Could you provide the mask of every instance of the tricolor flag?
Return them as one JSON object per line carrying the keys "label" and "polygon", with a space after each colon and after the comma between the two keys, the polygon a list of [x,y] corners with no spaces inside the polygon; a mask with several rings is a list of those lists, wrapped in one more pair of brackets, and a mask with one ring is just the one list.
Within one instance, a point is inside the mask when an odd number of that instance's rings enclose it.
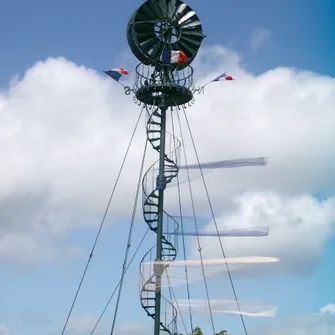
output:
{"label": "tricolor flag", "polygon": [[164,49],[162,53],[161,60],[163,64],[167,64],[186,63],[188,60],[188,58],[184,52],[180,51],[176,51]]}
{"label": "tricolor flag", "polygon": [[223,73],[223,74],[219,76],[212,80],[212,82],[219,81],[227,80],[228,81],[234,80],[232,76],[228,75],[225,73]]}
{"label": "tricolor flag", "polygon": [[119,80],[122,75],[128,75],[129,73],[128,71],[122,68],[116,68],[106,71],[102,71],[116,81],[120,81]]}

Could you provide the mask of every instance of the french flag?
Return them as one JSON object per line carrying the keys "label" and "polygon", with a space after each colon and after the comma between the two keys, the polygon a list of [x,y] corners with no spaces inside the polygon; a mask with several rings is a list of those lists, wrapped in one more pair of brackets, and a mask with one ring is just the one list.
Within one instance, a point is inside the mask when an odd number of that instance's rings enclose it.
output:
{"label": "french flag", "polygon": [[129,73],[126,69],[122,68],[116,68],[106,71],[102,71],[116,81],[120,81],[119,80],[122,75],[128,75]]}
{"label": "french flag", "polygon": [[228,75],[225,73],[223,73],[223,74],[219,76],[212,80],[213,82],[217,81],[221,81],[225,80],[230,81],[235,79],[232,76]]}
{"label": "french flag", "polygon": [[167,64],[186,63],[188,60],[188,58],[185,53],[181,51],[176,51],[164,49],[162,53],[161,60],[163,64]]}

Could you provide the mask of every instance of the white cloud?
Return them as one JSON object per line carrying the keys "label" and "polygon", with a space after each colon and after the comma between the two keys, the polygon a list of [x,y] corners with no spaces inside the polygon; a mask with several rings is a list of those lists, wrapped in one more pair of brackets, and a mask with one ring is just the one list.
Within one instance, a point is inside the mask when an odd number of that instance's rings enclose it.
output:
{"label": "white cloud", "polygon": [[10,335],[12,334],[8,328],[9,327],[4,326],[6,325],[1,325],[0,323],[0,335]]}
{"label": "white cloud", "polygon": [[[74,257],[78,251],[65,240],[70,229],[96,226],[105,206],[140,108],[133,104],[131,98],[123,95],[122,88],[94,71],[60,58],[40,62],[30,69],[20,81],[13,82],[11,87],[0,95],[0,149],[1,153],[0,176],[0,260],[37,264],[55,258],[62,251],[61,258]],[[277,68],[255,77],[241,68],[239,55],[231,51],[217,46],[201,52],[195,65],[202,84],[217,75],[213,70],[220,67],[231,73],[237,80],[232,83],[213,83],[207,87],[205,96],[197,96],[197,103],[187,113],[202,161],[266,155],[270,157],[269,166],[265,168],[251,168],[221,171],[208,176],[208,186],[215,205],[222,208],[224,203],[244,190],[261,193],[276,192],[282,197],[294,197],[322,190],[333,194],[335,186],[334,174],[335,164],[334,151],[335,135],[333,131],[335,99],[335,79],[311,73],[285,68]],[[111,209],[114,218],[131,212],[132,202],[129,197],[133,198],[144,141],[144,129],[135,139],[127,166]],[[197,203],[204,202],[203,189],[195,184]],[[329,230],[327,224],[323,224],[320,240],[324,241]],[[171,204],[175,196],[169,193],[166,198]],[[155,155],[150,148],[149,162]],[[187,152],[192,151],[188,143]],[[285,237],[281,232],[276,236]]]}
{"label": "white cloud", "polygon": [[320,314],[325,315],[330,315],[335,316],[335,304],[333,304],[331,303],[326,305],[320,309]]}
{"label": "white cloud", "polygon": [[[38,63],[25,74],[24,78],[0,97],[0,147],[2,154],[0,169],[0,218],[0,260],[17,261],[27,264],[37,264],[56,258],[64,258],[75,255],[77,251],[74,247],[65,248],[64,239],[69,228],[97,225],[97,218],[93,215],[98,214],[100,218],[108,199],[118,169],[139,110],[127,101],[130,107],[125,109],[126,100],[119,87],[115,88],[108,79],[98,75],[94,71],[78,66],[61,58]],[[126,193],[117,193],[120,200],[117,207],[123,213],[132,207],[126,200],[128,191],[132,196],[137,175],[127,179],[123,176],[123,189]],[[142,149],[136,137],[128,162],[138,161]]]}
{"label": "white cloud", "polygon": [[[249,329],[250,334],[271,335],[279,335],[283,334],[292,335],[303,335],[316,334],[335,335],[335,320],[334,315],[324,314],[323,310],[329,306],[335,306],[330,304],[321,308],[318,313],[294,316],[286,319],[283,325],[279,327],[270,327],[253,329]],[[67,330],[71,334],[87,334],[91,332],[97,320],[97,316],[90,314],[81,314],[83,315],[78,315],[71,318]],[[153,323],[149,321],[147,322],[121,322],[116,324],[115,332],[119,334],[138,335],[152,333],[153,329]],[[101,325],[97,333],[106,332],[109,328]]]}
{"label": "white cloud", "polygon": [[266,43],[270,40],[272,36],[272,32],[270,30],[264,29],[258,29],[254,30],[250,38],[250,43],[252,51],[256,52]]}
{"label": "white cloud", "polygon": [[[318,314],[303,315],[298,317],[294,317],[287,321],[286,324],[282,327],[266,329],[266,330],[258,332],[256,333],[263,335],[279,335],[283,334],[292,335],[305,335],[314,334],[335,335],[335,320],[334,316],[323,315],[322,312]],[[322,307],[320,311],[322,311]]]}
{"label": "white cloud", "polygon": [[[313,269],[322,256],[324,247],[332,233],[335,220],[335,197],[330,199],[320,202],[308,195],[292,197],[283,197],[274,193],[245,193],[234,199],[234,209],[218,218],[217,223],[220,229],[228,228],[229,229],[260,226],[270,226],[269,236],[265,237],[223,238],[224,249],[228,257],[243,256],[268,256],[280,258],[280,263],[267,265],[251,266],[248,270],[248,274],[253,268],[257,274],[262,268],[268,273],[277,274],[277,271],[303,274]],[[218,238],[206,237],[200,239],[204,257],[221,257],[222,255]],[[206,229],[215,230],[214,224],[210,223]],[[198,254],[194,243],[193,255]]]}

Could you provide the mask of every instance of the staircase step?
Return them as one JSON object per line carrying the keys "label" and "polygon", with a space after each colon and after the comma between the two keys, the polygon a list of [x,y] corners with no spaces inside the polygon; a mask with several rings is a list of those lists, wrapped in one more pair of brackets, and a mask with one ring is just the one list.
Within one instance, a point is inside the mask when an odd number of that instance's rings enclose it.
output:
{"label": "staircase step", "polygon": [[144,213],[143,211],[144,215],[149,214],[157,214],[157,211],[150,211],[144,210]]}
{"label": "staircase step", "polygon": [[145,222],[149,224],[152,223],[157,222],[157,219],[148,219],[144,221],[147,221]]}
{"label": "staircase step", "polygon": [[151,114],[157,117],[160,118],[161,118],[161,114],[157,111],[156,111]]}

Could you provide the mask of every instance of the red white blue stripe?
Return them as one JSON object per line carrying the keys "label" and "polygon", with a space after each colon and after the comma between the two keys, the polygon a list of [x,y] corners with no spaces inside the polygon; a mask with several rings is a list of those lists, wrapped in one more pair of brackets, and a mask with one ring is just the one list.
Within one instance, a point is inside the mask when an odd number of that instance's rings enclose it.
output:
{"label": "red white blue stripe", "polygon": [[228,75],[225,73],[223,73],[223,74],[219,76],[212,80],[213,82],[216,81],[230,80],[234,80],[232,76]]}
{"label": "red white blue stripe", "polygon": [[122,68],[113,68],[113,69],[106,71],[102,71],[116,81],[119,81],[120,77],[124,75],[128,75],[129,73],[126,69]]}
{"label": "red white blue stripe", "polygon": [[225,73],[223,73],[223,74],[219,76],[212,80],[213,82],[216,81],[230,80],[234,80],[232,76],[228,75]]}
{"label": "red white blue stripe", "polygon": [[161,60],[163,64],[169,64],[186,63],[188,60],[188,58],[185,53],[181,51],[177,51],[164,49],[162,53]]}

